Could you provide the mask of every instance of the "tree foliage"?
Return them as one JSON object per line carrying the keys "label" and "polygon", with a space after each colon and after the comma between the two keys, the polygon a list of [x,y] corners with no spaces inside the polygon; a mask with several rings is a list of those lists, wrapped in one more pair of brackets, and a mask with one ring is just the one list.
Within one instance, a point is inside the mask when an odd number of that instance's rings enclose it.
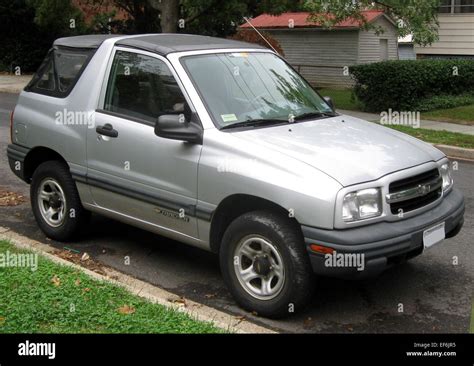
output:
{"label": "tree foliage", "polygon": [[40,28],[47,29],[49,34],[53,37],[60,37],[76,35],[85,33],[89,30],[85,23],[83,12],[72,4],[71,0],[27,0],[28,5],[32,6],[35,10],[35,16],[34,21]]}
{"label": "tree foliage", "polygon": [[366,0],[305,0],[305,8],[312,13],[310,19],[321,23],[326,27],[330,28],[343,21],[349,18],[355,19],[360,21],[364,29],[374,29],[380,33],[382,29],[373,24],[368,23],[361,12],[368,9],[377,9],[384,10],[391,18],[395,20],[398,26],[399,35],[403,37],[412,33],[414,42],[421,45],[427,45],[432,43],[438,39],[438,22],[437,17],[440,0],[384,0],[380,1]]}

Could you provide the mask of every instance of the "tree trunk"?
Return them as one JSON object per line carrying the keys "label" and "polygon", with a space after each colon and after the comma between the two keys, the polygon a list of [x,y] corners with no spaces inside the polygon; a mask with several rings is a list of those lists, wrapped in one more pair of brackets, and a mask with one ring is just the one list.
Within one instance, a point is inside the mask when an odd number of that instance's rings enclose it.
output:
{"label": "tree trunk", "polygon": [[150,5],[160,11],[161,17],[160,21],[161,27],[163,33],[176,33],[178,28],[179,13],[180,5],[179,0],[149,0]]}

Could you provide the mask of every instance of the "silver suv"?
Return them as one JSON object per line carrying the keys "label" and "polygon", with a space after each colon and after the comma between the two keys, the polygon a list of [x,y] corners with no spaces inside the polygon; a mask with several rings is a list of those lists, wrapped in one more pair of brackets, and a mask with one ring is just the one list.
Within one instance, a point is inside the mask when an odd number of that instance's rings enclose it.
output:
{"label": "silver suv", "polygon": [[31,185],[31,205],[39,226],[48,237],[65,242],[77,234],[92,211],[218,254],[224,280],[240,306],[264,316],[281,317],[299,310],[309,302],[313,287],[313,274],[355,278],[377,274],[389,266],[420,254],[433,245],[458,233],[463,223],[464,201],[460,190],[454,189],[447,157],[431,145],[379,125],[336,113],[330,100],[322,97],[284,60],[270,50],[241,42],[191,35],[160,34],[127,36],[97,35],[57,39],[31,82],[21,94],[12,117],[8,156],[12,172]]}

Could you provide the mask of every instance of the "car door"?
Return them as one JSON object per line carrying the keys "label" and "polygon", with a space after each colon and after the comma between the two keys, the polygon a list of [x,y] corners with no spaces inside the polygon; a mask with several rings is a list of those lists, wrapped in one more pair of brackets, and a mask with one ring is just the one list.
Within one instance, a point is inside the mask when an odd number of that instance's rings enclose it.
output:
{"label": "car door", "polygon": [[160,226],[196,238],[197,234],[197,223],[194,217],[194,210],[197,200],[197,172],[201,146],[180,141],[162,138],[154,135],[154,126],[159,115],[163,114],[192,112],[190,101],[184,94],[171,66],[166,59],[152,53],[129,49],[117,48],[108,69],[107,81],[99,102],[99,108],[94,115],[95,127],[88,130],[87,145],[87,154],[88,168],[87,178],[95,204],[105,210],[128,217],[133,220]]}

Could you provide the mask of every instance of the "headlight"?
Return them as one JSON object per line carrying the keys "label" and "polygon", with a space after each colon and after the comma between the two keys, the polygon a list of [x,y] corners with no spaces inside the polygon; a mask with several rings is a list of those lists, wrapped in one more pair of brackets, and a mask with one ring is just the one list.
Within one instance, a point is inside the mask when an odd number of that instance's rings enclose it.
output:
{"label": "headlight", "polygon": [[444,192],[448,191],[452,186],[453,184],[453,180],[451,174],[449,163],[446,163],[441,166],[440,171],[443,180],[442,187]]}
{"label": "headlight", "polygon": [[343,220],[347,222],[355,221],[380,216],[382,213],[382,207],[381,192],[379,188],[373,188],[369,189],[364,189],[346,194],[343,200],[343,208],[342,212]]}

